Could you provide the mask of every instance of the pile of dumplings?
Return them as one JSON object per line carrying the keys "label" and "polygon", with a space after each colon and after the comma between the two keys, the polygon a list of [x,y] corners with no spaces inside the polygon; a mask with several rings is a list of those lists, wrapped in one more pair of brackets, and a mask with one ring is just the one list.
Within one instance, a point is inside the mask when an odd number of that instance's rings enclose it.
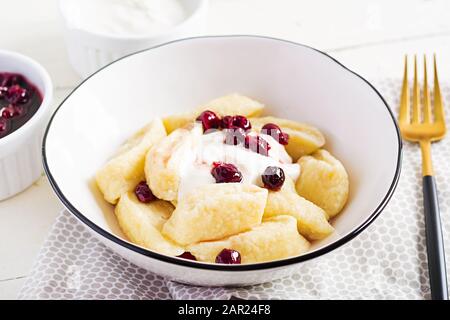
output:
{"label": "pile of dumplings", "polygon": [[[106,201],[115,205],[115,214],[121,228],[130,241],[140,246],[165,255],[186,257],[187,252],[196,261],[215,263],[221,250],[232,249],[240,253],[240,263],[254,263],[277,260],[300,255],[308,250],[312,241],[323,239],[333,233],[334,229],[330,222],[345,206],[349,190],[349,181],[347,173],[341,162],[324,149],[325,139],[321,132],[312,126],[284,119],[261,115],[264,110],[264,104],[242,95],[232,94],[211,101],[185,114],[171,116],[163,119],[154,119],[125,142],[118,151],[96,174],[96,182]],[[180,179],[177,165],[171,158],[196,117],[204,110],[211,110],[220,116],[231,115],[243,115],[249,119],[255,132],[259,132],[265,123],[276,123],[290,138],[285,148],[292,160],[300,165],[300,175],[296,181],[286,176],[286,180],[280,190],[274,191],[253,184],[239,183],[217,183],[195,188],[178,199],[178,191]],[[135,194],[135,187],[144,180],[155,197],[149,202],[141,202]]]}

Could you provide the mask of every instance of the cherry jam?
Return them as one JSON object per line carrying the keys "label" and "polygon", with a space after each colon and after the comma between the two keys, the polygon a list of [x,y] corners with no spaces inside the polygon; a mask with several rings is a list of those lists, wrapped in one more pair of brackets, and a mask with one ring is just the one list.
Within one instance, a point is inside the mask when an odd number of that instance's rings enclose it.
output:
{"label": "cherry jam", "polygon": [[11,73],[0,73],[0,139],[15,131],[25,124],[38,110],[43,100],[42,96],[38,89],[23,76],[19,74]]}

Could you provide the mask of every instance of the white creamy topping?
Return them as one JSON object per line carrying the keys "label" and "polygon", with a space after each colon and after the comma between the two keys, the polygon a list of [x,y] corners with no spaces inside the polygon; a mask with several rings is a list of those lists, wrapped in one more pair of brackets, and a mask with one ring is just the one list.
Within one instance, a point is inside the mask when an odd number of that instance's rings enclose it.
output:
{"label": "white creamy topping", "polygon": [[174,26],[186,19],[187,14],[180,0],[76,0],[67,2],[67,17],[72,27],[99,33],[121,35],[153,35],[164,32],[169,28]]}
{"label": "white creamy topping", "polygon": [[[189,135],[172,155],[172,160],[177,162],[179,166],[180,182],[178,194],[178,200],[188,191],[202,185],[215,183],[215,180],[211,173],[214,162],[230,163],[236,166],[243,176],[242,183],[254,184],[259,186],[263,186],[261,176],[268,166],[277,166],[283,168],[285,175],[296,181],[300,173],[300,167],[298,163],[293,164],[291,158],[285,150],[285,148],[269,135],[259,134],[270,144],[269,156],[262,155],[244,148],[242,145],[229,145],[224,143],[225,137],[225,131],[217,131],[212,133],[204,134],[200,124],[196,124]],[[256,135],[256,133],[251,133],[251,135]]]}

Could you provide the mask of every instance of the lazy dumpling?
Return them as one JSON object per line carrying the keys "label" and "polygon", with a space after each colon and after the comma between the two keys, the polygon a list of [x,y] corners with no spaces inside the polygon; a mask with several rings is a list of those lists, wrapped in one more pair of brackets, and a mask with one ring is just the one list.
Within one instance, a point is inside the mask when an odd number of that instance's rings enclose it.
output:
{"label": "lazy dumpling", "polygon": [[169,116],[163,119],[164,124],[168,133],[170,133],[176,129],[182,127],[195,120],[203,111],[208,110],[215,112],[218,116],[233,115],[242,115],[248,117],[252,117],[259,116],[264,108],[263,104],[246,96],[235,93],[217,98],[197,107],[194,111],[185,114]]}
{"label": "lazy dumpling", "polygon": [[96,174],[96,182],[106,201],[114,205],[123,193],[133,190],[140,181],[144,180],[144,166],[146,153],[151,147],[161,141],[167,135],[161,119],[157,118],[151,122],[146,126],[137,132],[121,146],[117,154],[104,165]]}
{"label": "lazy dumpling", "polygon": [[288,153],[296,162],[300,157],[311,153],[322,147],[325,143],[325,139],[322,133],[316,128],[310,125],[289,120],[269,116],[267,117],[253,118],[249,119],[254,129],[260,131],[263,126],[268,123],[272,123],[276,124],[281,128],[283,132],[289,134],[288,144],[285,146]]}
{"label": "lazy dumpling", "polygon": [[214,263],[217,256],[223,249],[233,249],[240,253],[242,263],[255,263],[286,258],[299,255],[308,250],[310,243],[298,233],[296,220],[292,216],[282,215],[264,220],[261,224],[252,228],[248,231],[217,241],[201,242],[187,247],[187,251],[194,255],[198,261],[209,262]]}
{"label": "lazy dumpling", "polygon": [[261,223],[267,198],[267,189],[261,188],[254,185],[238,183],[221,183],[216,184],[200,186],[185,194],[177,203],[177,207],[163,228],[163,234],[179,244],[186,245],[201,241],[207,241],[220,239],[249,229]]}
{"label": "lazy dumpling", "polygon": [[133,192],[129,192],[122,195],[115,209],[115,214],[122,230],[125,234],[132,242],[160,253],[175,256],[182,254],[184,250],[183,248],[166,238],[161,233],[162,227],[173,212],[174,208],[170,203],[160,200],[156,200],[149,203],[141,203],[137,198]]}
{"label": "lazy dumpling", "polygon": [[169,201],[173,201],[177,199],[178,193],[178,187],[180,182],[179,167],[182,161],[183,151],[181,148],[189,148],[190,131],[183,128],[181,128],[176,130],[162,140],[148,151],[145,161],[145,176],[148,184],[153,193],[157,198]]}
{"label": "lazy dumpling", "polygon": [[279,191],[269,191],[267,202],[264,214],[264,218],[282,215],[289,215],[294,217],[297,221],[298,231],[309,240],[320,240],[331,234],[334,230],[327,220],[326,213],[321,208],[297,194],[294,183],[291,179],[287,178]]}
{"label": "lazy dumpling", "polygon": [[321,149],[311,155],[301,157],[298,162],[301,167],[301,173],[296,184],[296,190],[300,195],[324,209],[330,218],[338,214],[342,209],[347,201],[349,190],[349,181],[347,172],[341,162],[332,156],[328,151]]}

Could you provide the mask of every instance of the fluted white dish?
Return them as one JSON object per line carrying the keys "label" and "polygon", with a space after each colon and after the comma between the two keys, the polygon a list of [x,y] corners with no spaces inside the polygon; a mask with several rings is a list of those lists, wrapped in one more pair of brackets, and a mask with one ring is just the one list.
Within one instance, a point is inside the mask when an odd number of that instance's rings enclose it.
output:
{"label": "fluted white dish", "polygon": [[51,104],[53,93],[52,83],[49,75],[45,69],[35,61],[28,57],[11,51],[0,50],[0,72],[5,72],[18,73],[24,76],[39,89],[43,96],[43,101],[36,113],[20,128],[8,135],[0,139],[0,201],[13,196],[27,188],[40,177],[42,170],[41,148],[43,132],[51,113]]}
{"label": "fluted white dish", "polygon": [[201,35],[203,34],[205,29],[208,0],[181,0],[187,14],[187,18],[176,26],[169,28],[166,32],[150,35],[140,35],[132,36],[104,34],[92,31],[85,30],[71,24],[70,19],[71,12],[67,3],[75,0],[60,0],[60,9],[64,22],[64,32],[65,40],[70,62],[73,67],[82,78],[85,78],[102,67],[117,59],[134,52],[149,48],[153,46],[177,39]]}
{"label": "fluted white dish", "polygon": [[[394,192],[400,174],[401,158],[401,140],[396,122],[387,104],[373,86],[329,56],[315,49],[288,41],[256,36],[224,36],[195,38],[176,41],[120,59],[87,79],[60,105],[49,124],[43,146],[44,165],[52,187],[65,206],[99,239],[114,251],[141,267],[173,280],[199,285],[245,285],[269,281],[297,271],[302,263],[330,252],[352,239],[368,226],[380,214]],[[202,263],[158,254],[128,241],[121,232],[114,215],[113,207],[105,201],[93,182],[95,173],[115,151],[121,143],[135,131],[153,118],[189,111],[208,100],[231,92],[240,92],[267,104],[267,114],[308,123],[318,127],[326,136],[328,149],[341,160],[349,173],[350,181],[349,200],[344,210],[333,221],[336,232],[326,239],[314,243],[311,251],[297,257],[263,263],[239,265],[226,265]]]}

